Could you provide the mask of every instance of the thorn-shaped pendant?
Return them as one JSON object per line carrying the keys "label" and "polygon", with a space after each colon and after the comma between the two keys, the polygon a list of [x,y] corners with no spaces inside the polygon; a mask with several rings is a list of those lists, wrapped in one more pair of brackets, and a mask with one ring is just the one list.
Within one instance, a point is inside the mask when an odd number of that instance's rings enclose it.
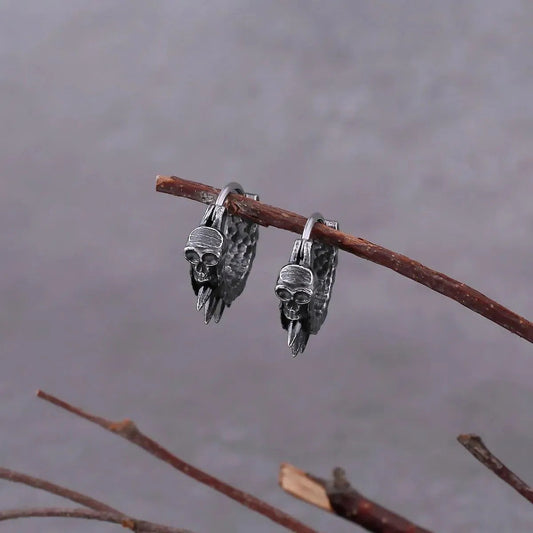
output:
{"label": "thorn-shaped pendant", "polygon": [[197,300],[197,311],[200,311],[204,306],[212,293],[212,288],[207,285],[201,285],[198,291]]}
{"label": "thorn-shaped pendant", "polygon": [[213,317],[216,324],[220,321],[220,320],[225,307],[225,302],[221,299],[219,299],[216,305]]}
{"label": "thorn-shaped pendant", "polygon": [[213,316],[215,312],[215,310],[219,301],[219,297],[213,296],[208,300],[207,304],[204,309],[205,309],[204,320],[205,324],[208,324]]}
{"label": "thorn-shaped pendant", "polygon": [[301,329],[301,324],[299,320],[294,320],[289,322],[288,329],[288,346],[291,347],[293,346],[296,339]]}

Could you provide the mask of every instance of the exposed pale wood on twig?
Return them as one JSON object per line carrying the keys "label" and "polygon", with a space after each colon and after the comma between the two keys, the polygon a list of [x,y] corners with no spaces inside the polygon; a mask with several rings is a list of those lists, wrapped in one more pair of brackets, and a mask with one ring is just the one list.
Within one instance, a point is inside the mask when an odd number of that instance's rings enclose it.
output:
{"label": "exposed pale wood on twig", "polygon": [[333,480],[327,481],[305,472],[292,465],[284,463],[280,466],[279,483],[283,490],[300,499],[327,511],[338,515],[375,533],[431,533],[426,529],[422,528],[393,512],[370,500],[354,489],[346,479],[343,469],[337,467],[333,472]]}
{"label": "exposed pale wood on twig", "polygon": [[279,483],[282,489],[291,495],[329,512],[334,512],[329,500],[324,486],[293,465],[286,463],[280,464],[279,479]]}
{"label": "exposed pale wood on twig", "polygon": [[533,503],[533,489],[506,466],[486,447],[480,436],[473,434],[460,434],[457,439],[476,459],[493,472],[501,479],[519,493],[530,502]]}
{"label": "exposed pale wood on twig", "polygon": [[[528,341],[533,343],[533,323],[469,286],[403,255],[366,240],[328,227],[323,224],[315,224],[312,233],[312,237],[323,242],[336,246],[345,251],[391,269],[402,275],[426,286],[433,290],[450,298]],[[235,214],[264,226],[271,226],[301,234],[307,219],[301,215],[233,193],[229,195],[225,203],[230,213]],[[219,193],[219,189],[203,184],[172,176],[157,176],[156,185],[157,191],[187,198],[204,203],[213,203]]]}

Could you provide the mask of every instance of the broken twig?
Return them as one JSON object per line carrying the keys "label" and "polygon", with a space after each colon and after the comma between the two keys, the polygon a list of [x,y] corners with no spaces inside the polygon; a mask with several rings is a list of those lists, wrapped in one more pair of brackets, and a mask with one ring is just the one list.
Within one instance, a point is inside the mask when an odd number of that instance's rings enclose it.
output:
{"label": "broken twig", "polygon": [[279,482],[283,490],[296,497],[357,524],[374,533],[430,533],[430,531],[414,524],[401,516],[368,499],[353,488],[347,480],[343,468],[334,468],[332,481],[326,481],[305,472],[289,464],[280,465]]}

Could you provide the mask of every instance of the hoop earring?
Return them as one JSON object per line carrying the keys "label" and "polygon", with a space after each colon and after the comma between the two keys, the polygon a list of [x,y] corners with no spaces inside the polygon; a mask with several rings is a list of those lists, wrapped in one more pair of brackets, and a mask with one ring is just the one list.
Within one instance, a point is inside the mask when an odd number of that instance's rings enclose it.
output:
{"label": "hoop earring", "polygon": [[310,334],[317,334],[322,325],[325,321],[333,287],[338,259],[338,248],[309,238],[315,223],[320,222],[334,229],[338,229],[338,222],[327,220],[319,213],[314,213],[308,218],[301,237],[295,241],[288,264],[281,268],[275,288],[275,293],[279,300],[279,305],[282,328],[287,331],[289,348],[294,357],[305,350]]}
{"label": "hoop earring", "polygon": [[197,298],[197,310],[204,308],[204,320],[207,325],[213,317],[218,324],[224,311],[243,291],[255,256],[258,237],[258,225],[243,219],[236,215],[229,214],[223,204],[229,194],[235,192],[255,200],[259,199],[258,195],[246,193],[239,183],[231,182],[221,190],[214,204],[208,206],[199,226],[190,233],[184,250],[185,258],[190,264],[190,274],[192,287]]}

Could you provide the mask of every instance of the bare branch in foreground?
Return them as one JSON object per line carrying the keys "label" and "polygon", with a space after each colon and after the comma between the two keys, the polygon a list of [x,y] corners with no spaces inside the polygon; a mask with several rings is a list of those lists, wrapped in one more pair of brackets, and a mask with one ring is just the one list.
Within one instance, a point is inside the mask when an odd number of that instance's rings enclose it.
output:
{"label": "bare branch in foreground", "polygon": [[88,509],[40,508],[16,509],[4,511],[0,511],[0,520],[29,517],[66,517],[91,519],[116,523],[140,533],[192,533],[188,530],[175,528],[164,525],[136,519],[129,516],[95,499],[83,494],[42,479],[33,477],[23,473],[0,467],[0,479],[24,484],[70,500],[90,508]]}
{"label": "bare branch in foreground", "polygon": [[102,521],[121,524],[123,519],[120,514],[83,508],[66,508],[49,507],[45,508],[12,509],[0,511],[0,521],[2,521],[19,518],[40,517],[56,517],[79,518]]}
{"label": "bare branch in foreground", "polygon": [[456,438],[476,459],[493,472],[501,479],[519,493],[530,502],[533,503],[533,489],[515,474],[507,467],[495,456],[490,451],[479,436],[475,434],[462,434]]}
{"label": "bare branch in foreground", "polygon": [[123,515],[121,512],[101,502],[90,497],[72,490],[42,479],[37,478],[12,470],[0,467],[0,479],[4,479],[13,482],[21,483],[53,494],[65,498],[89,508],[98,511]]}
{"label": "bare branch in foreground", "polygon": [[19,518],[42,517],[59,517],[95,520],[119,524],[123,527],[139,533],[191,533],[184,530],[180,530],[173,528],[148,522],[135,520],[119,514],[82,508],[62,508],[51,507],[47,508],[38,508],[16,509],[0,511],[0,521],[4,521]]}
{"label": "bare branch in foreground", "polygon": [[340,516],[374,533],[430,533],[430,531],[416,525],[397,514],[368,499],[353,488],[347,480],[343,468],[334,468],[332,481],[325,481],[313,475],[306,473],[292,465],[284,463],[280,466],[279,481],[281,488],[290,494],[309,503]]}
{"label": "bare branch in foreground", "polygon": [[[312,233],[312,237],[322,242],[336,246],[345,251],[393,270],[406,277],[450,298],[528,341],[533,343],[533,323],[503,306],[475,289],[448,276],[432,269],[404,255],[392,251],[364,239],[356,237],[328,227],[323,224],[315,224]],[[307,219],[298,214],[256,201],[237,194],[229,194],[226,204],[229,212],[235,214],[264,226],[271,226],[301,234]],[[172,176],[157,176],[156,185],[157,191],[187,198],[204,203],[213,203],[220,190],[210,186]]]}
{"label": "bare branch in foreground", "polygon": [[294,532],[299,533],[317,533],[317,532],[286,513],[255,497],[228,484],[187,463],[164,448],[158,443],[142,433],[132,421],[128,419],[116,422],[89,413],[39,389],[37,396],[80,417],[90,421],[113,433],[117,434],[183,473],[208,486]]}

